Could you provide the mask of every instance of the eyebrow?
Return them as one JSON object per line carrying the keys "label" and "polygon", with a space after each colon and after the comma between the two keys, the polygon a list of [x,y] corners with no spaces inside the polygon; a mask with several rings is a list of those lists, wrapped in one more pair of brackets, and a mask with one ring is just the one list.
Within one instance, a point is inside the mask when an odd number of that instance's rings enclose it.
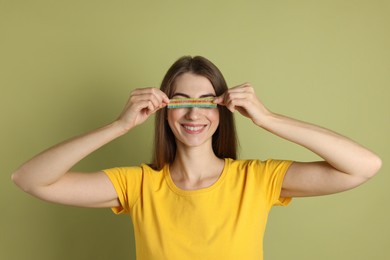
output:
{"label": "eyebrow", "polygon": [[[187,94],[179,92],[175,92],[177,93],[174,93],[172,97],[179,96],[187,98],[192,98]],[[216,95],[212,93],[206,93],[208,94],[204,94],[199,97],[199,98],[212,97],[216,97]]]}

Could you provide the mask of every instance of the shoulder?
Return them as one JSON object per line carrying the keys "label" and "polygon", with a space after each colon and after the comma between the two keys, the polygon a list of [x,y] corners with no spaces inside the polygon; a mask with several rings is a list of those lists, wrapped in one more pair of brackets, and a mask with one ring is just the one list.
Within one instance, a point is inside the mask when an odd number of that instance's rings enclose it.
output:
{"label": "shoulder", "polygon": [[146,164],[142,164],[138,166],[132,166],[118,167],[102,170],[109,178],[114,185],[115,186],[119,186],[123,189],[129,189],[129,188],[133,190],[137,189],[142,186],[147,185],[152,185],[152,186],[156,184],[161,183],[164,178],[164,168],[160,170],[153,169],[153,168]]}
{"label": "shoulder", "polygon": [[139,175],[148,174],[155,174],[162,173],[164,168],[160,170],[155,169],[150,166],[150,165],[142,163],[138,166],[129,166],[115,167],[102,170],[107,174],[113,174],[128,175],[141,174]]}
{"label": "shoulder", "polygon": [[233,178],[243,178],[247,179],[248,177],[257,175],[257,173],[261,172],[262,164],[263,166],[264,162],[260,160],[252,159],[238,159],[240,160],[227,159],[226,168],[227,168],[227,172],[230,177],[236,176]]}
{"label": "shoulder", "polygon": [[122,176],[138,174],[142,174],[143,170],[141,166],[126,166],[122,167],[116,167],[105,169],[102,171],[108,175],[122,175]]}
{"label": "shoulder", "polygon": [[257,159],[227,159],[228,163],[229,161],[229,166],[235,168],[243,168],[262,167],[266,167],[267,165],[271,165],[280,162],[282,162],[282,160],[269,159],[265,160]]}
{"label": "shoulder", "polygon": [[273,159],[262,160],[258,159],[244,159],[238,160],[228,159],[229,165],[229,171],[241,172],[252,173],[259,173],[279,171],[285,171],[289,167],[292,162],[292,161],[287,160]]}

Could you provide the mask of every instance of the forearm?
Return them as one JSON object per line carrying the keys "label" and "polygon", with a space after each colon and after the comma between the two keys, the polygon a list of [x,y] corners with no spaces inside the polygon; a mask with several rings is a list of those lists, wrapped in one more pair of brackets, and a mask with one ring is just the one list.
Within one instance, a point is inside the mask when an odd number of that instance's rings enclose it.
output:
{"label": "forearm", "polygon": [[334,132],[318,126],[300,121],[280,115],[271,113],[267,113],[261,122],[255,123],[263,128],[285,139],[300,145],[312,151],[321,157],[333,167],[339,171],[352,175],[368,178],[375,174],[381,165],[380,158],[372,152],[351,140]]}
{"label": "forearm", "polygon": [[76,164],[85,157],[94,151],[125,133],[123,129],[117,122],[113,123],[88,133],[68,140],[44,151],[22,165],[12,174],[12,178],[15,183],[23,189],[27,191],[37,187],[46,186],[56,182]]}

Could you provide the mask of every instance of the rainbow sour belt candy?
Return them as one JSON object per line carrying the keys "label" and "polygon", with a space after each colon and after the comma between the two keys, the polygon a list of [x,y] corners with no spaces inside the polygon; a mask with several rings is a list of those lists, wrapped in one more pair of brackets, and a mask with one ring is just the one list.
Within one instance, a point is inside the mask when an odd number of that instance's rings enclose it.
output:
{"label": "rainbow sour belt candy", "polygon": [[214,98],[212,97],[207,97],[205,98],[180,98],[170,99],[170,102],[167,107],[170,108],[190,108],[194,107],[203,108],[213,108],[217,107],[217,104],[213,103]]}

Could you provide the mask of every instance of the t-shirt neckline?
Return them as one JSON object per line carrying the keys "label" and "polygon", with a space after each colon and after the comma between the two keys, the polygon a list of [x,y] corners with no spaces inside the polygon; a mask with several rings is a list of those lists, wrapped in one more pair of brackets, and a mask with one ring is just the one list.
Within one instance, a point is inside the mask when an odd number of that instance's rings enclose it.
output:
{"label": "t-shirt neckline", "polygon": [[187,196],[189,196],[204,193],[213,190],[219,186],[220,186],[223,181],[224,180],[229,168],[230,162],[231,161],[229,158],[225,158],[224,161],[224,166],[222,172],[217,180],[211,185],[207,187],[199,189],[191,190],[185,190],[178,187],[174,182],[171,177],[169,169],[169,164],[165,165],[163,169],[166,182],[170,189],[174,192],[180,195]]}

